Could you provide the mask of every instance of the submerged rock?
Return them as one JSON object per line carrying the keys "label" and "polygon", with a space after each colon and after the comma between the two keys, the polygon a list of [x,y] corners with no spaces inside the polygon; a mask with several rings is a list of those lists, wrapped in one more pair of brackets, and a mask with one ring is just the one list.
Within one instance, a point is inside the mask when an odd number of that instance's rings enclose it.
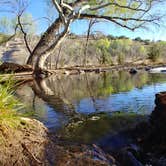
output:
{"label": "submerged rock", "polygon": [[146,66],[145,69],[145,71],[149,71],[151,68],[152,67]]}
{"label": "submerged rock", "polygon": [[137,69],[133,68],[131,68],[129,72],[131,74],[136,74],[138,72]]}

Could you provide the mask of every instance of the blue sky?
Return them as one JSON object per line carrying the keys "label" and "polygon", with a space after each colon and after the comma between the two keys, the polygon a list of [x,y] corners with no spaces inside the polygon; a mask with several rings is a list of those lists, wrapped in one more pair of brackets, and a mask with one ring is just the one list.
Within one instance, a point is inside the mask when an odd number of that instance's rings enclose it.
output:
{"label": "blue sky", "polygon": [[[154,26],[156,27],[151,26],[150,25],[148,29],[138,29],[134,31],[134,32],[127,29],[122,28],[118,26],[108,22],[104,22],[106,23],[99,23],[94,26],[92,30],[92,32],[99,31],[103,32],[105,34],[110,34],[115,36],[119,36],[123,35],[128,37],[131,38],[141,37],[142,39],[159,40],[165,40],[166,42],[166,27],[162,26],[160,27]],[[78,33],[78,34],[82,33],[86,33],[87,27],[88,26],[87,22],[84,21],[83,23],[80,23],[80,21],[76,21],[72,26],[72,31]]]}
{"label": "blue sky", "polygon": [[[93,29],[93,31],[100,31],[104,33],[105,34],[110,34],[115,36],[119,36],[123,35],[132,38],[140,37],[144,39],[157,40],[165,40],[166,42],[166,26],[164,28],[163,24],[161,27],[155,27],[151,25],[148,30],[140,29],[137,30],[133,32],[115,25],[111,23],[106,22],[104,23],[96,24]],[[35,20],[36,19],[37,19],[47,15],[46,11],[47,11],[45,0],[30,0],[30,2],[27,12],[32,14]],[[88,26],[87,21],[75,21],[71,26],[71,32],[78,34],[85,34]],[[37,22],[38,28],[37,30],[39,34],[40,33],[45,31],[47,27],[47,23],[46,20],[42,19],[41,19]],[[162,6],[162,8],[160,8],[160,11],[165,12],[165,10],[166,6]],[[161,23],[166,25],[165,22],[163,23]]]}

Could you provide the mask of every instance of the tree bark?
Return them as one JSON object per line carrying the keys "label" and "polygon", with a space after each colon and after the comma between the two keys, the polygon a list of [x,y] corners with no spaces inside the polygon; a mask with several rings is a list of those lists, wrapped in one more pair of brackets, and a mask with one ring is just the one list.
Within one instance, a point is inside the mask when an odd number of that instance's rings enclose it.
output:
{"label": "tree bark", "polygon": [[65,25],[62,26],[64,26],[64,30],[57,36],[52,45],[39,55],[38,54],[37,60],[35,66],[35,71],[37,71],[37,72],[41,70],[42,69],[44,69],[44,64],[46,60],[48,57],[49,56],[54,52],[55,48],[57,48],[57,47],[63,40],[69,31],[69,27],[71,22],[72,22],[73,19],[71,19],[73,18],[69,19]]}
{"label": "tree bark", "polygon": [[53,23],[46,31],[42,36],[38,43],[32,52],[27,61],[27,64],[31,65],[34,68],[37,62],[36,61],[40,55],[48,49],[48,47],[50,47],[55,40],[56,34],[62,23],[61,19],[60,17],[56,19]]}

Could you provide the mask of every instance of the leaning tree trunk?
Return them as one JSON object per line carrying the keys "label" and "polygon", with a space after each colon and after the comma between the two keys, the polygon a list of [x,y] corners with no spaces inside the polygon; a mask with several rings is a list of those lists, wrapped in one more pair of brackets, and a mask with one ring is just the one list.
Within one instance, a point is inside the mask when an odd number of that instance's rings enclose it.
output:
{"label": "leaning tree trunk", "polygon": [[[51,55],[67,34],[69,30],[69,26],[71,22],[75,19],[79,17],[81,12],[87,8],[85,7],[79,9],[78,13],[75,13],[74,9],[70,5],[65,3],[62,1],[61,0],[59,4],[56,0],[52,0],[52,2],[59,14],[59,16],[54,22],[46,31],[42,36],[40,40],[32,52],[27,62],[27,64],[32,65],[32,66],[34,69],[35,73],[37,73],[44,69],[44,65],[47,58]],[[55,34],[57,33],[60,28],[61,33]],[[78,3],[74,3],[75,6]]]}
{"label": "leaning tree trunk", "polygon": [[[63,22],[60,18],[56,19],[54,23],[49,27],[45,33],[41,38],[37,45],[30,56],[27,63],[28,64],[32,65],[34,69],[34,72],[38,74],[38,72],[39,72],[44,69],[44,65],[46,60],[54,51],[57,47],[62,41],[67,34],[68,34],[69,28],[70,23],[73,21],[73,17],[71,17],[71,18],[66,21],[68,22],[63,23]],[[62,27],[63,25],[63,29],[61,33],[60,34],[56,34],[58,31],[60,27]]]}
{"label": "leaning tree trunk", "polygon": [[27,64],[31,65],[34,68],[36,64],[36,61],[40,55],[44,53],[53,43],[55,40],[56,33],[57,33],[62,23],[61,19],[60,18],[60,17],[56,19],[53,23],[46,31],[42,36],[38,43],[35,47],[28,59],[27,62]]}

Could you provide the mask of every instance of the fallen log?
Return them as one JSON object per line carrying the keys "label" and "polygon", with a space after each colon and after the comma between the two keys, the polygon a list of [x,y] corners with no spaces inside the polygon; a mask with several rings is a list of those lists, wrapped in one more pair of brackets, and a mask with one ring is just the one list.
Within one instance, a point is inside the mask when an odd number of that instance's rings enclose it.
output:
{"label": "fallen log", "polygon": [[29,72],[33,72],[33,70],[31,66],[25,65],[16,64],[14,63],[5,62],[1,64],[0,67],[0,73],[3,74],[16,73]]}

